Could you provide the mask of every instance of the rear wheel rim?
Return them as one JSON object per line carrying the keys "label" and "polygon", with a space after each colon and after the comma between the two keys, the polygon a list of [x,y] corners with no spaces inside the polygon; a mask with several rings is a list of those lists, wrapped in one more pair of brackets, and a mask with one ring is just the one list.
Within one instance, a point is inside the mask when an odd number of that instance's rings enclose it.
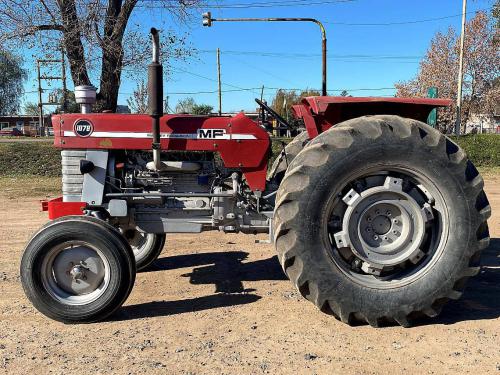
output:
{"label": "rear wheel rim", "polygon": [[324,216],[324,240],[334,263],[352,280],[366,287],[381,289],[388,289],[404,286],[416,280],[431,269],[442,253],[448,230],[448,216],[443,196],[437,187],[424,174],[406,167],[399,166],[389,169],[379,170],[371,168],[351,176],[329,197]]}
{"label": "rear wheel rim", "polygon": [[125,231],[125,236],[131,247],[133,251],[136,260],[141,260],[148,256],[150,253],[155,239],[155,235],[151,233],[144,233],[134,229],[130,229]]}
{"label": "rear wheel rim", "polygon": [[110,283],[110,267],[108,259],[104,256],[103,252],[96,247],[84,241],[71,241],[55,246],[50,249],[42,262],[41,269],[41,277],[42,283],[45,289],[53,298],[62,303],[68,305],[84,305],[92,303],[102,296],[107,289]]}

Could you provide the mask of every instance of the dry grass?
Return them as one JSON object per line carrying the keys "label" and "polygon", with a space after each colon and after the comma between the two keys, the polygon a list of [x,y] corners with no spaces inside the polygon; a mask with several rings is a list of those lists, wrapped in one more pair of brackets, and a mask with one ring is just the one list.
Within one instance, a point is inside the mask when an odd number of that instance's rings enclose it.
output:
{"label": "dry grass", "polygon": [[496,178],[500,177],[500,166],[492,166],[490,167],[479,167],[477,168],[483,178]]}
{"label": "dry grass", "polygon": [[61,177],[51,177],[27,175],[20,175],[14,177],[0,176],[0,195],[9,199],[27,197],[31,198],[34,197],[53,197],[61,194]]}

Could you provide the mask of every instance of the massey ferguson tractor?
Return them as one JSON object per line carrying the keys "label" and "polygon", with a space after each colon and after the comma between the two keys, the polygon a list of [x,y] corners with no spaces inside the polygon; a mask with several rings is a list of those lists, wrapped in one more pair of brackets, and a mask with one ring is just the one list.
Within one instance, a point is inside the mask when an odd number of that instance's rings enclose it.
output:
{"label": "massey ferguson tractor", "polygon": [[[211,230],[246,234],[269,233],[282,268],[297,290],[321,311],[349,324],[367,323],[373,326],[392,324],[408,325],[422,316],[436,317],[448,300],[460,298],[468,278],[478,273],[481,251],[489,245],[487,220],[491,212],[480,175],[460,146],[424,122],[432,109],[449,105],[451,101],[439,99],[308,97],[293,108],[296,119],[302,120],[305,130],[279,153],[272,164],[269,129],[241,113],[233,117],[162,114],[163,87],[158,32],[153,28],[153,60],[148,69],[149,114],[90,113],[96,91],[82,86],[75,90],[83,113],[53,115],[54,144],[62,154],[62,197],[42,202],[50,220],[28,242],[21,263],[21,279],[27,297],[40,312],[65,324],[102,321],[122,306],[133,288],[136,272],[151,265],[168,242],[168,233],[198,233]],[[262,101],[256,100],[263,111],[284,126],[288,123]]]}

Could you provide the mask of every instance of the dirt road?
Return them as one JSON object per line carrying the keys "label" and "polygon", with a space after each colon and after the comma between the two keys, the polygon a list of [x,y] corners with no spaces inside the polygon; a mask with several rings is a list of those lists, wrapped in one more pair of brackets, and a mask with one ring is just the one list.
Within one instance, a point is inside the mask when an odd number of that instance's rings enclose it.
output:
{"label": "dirt road", "polygon": [[19,374],[140,374],[144,373],[187,374],[318,374],[331,373],[382,374],[393,373],[420,374],[449,373],[500,374],[500,175],[487,178],[486,187],[494,214],[489,222],[492,240],[490,248],[486,250],[480,275],[471,281],[463,298],[447,305],[439,319],[422,322],[420,326],[408,329],[397,327],[375,329],[367,326],[349,327],[318,311],[298,294],[284,277],[271,245],[255,245],[253,236],[206,233],[198,236],[174,235],[168,237],[167,246],[153,271],[138,274],[135,287],[125,306],[109,321],[99,324],[68,326],[51,321],[35,311],[23,294],[18,275],[19,262],[23,246],[33,231],[46,221],[45,213],[38,212],[37,197],[28,200],[0,198],[0,221],[3,227],[0,244],[0,373]]}

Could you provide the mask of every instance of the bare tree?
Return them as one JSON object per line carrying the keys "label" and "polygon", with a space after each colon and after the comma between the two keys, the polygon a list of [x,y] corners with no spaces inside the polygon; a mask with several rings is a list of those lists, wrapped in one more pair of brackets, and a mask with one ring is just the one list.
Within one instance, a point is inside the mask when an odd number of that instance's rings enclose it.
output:
{"label": "bare tree", "polygon": [[[129,27],[130,17],[138,5],[138,0],[46,0],[24,1],[0,0],[0,45],[7,43],[16,44],[22,43],[32,47],[36,47],[46,53],[54,53],[62,47],[68,60],[72,79],[75,85],[90,85],[94,76],[99,78],[98,108],[115,110],[123,70],[129,66],[131,70],[144,63],[149,51],[149,44],[146,39],[147,35],[137,26]],[[148,3],[155,8],[150,11],[166,11],[175,19],[181,22],[186,20],[190,10],[199,5],[201,0],[160,0]],[[165,44],[168,57],[178,57],[191,53],[184,47],[185,39],[170,31]]]}
{"label": "bare tree", "polygon": [[24,114],[27,115],[36,116],[36,118],[39,114],[39,108],[37,103],[31,102],[27,102],[23,107]]}
{"label": "bare tree", "polygon": [[[475,17],[467,23],[464,56],[465,67],[464,72],[464,98],[462,110],[462,122],[465,128],[468,119],[472,113],[493,114],[495,104],[500,100],[498,80],[500,73],[500,55],[498,51],[498,38],[499,32],[492,19],[486,12],[478,12]],[[438,87],[440,97],[456,99],[457,95],[457,87],[459,44],[458,34],[452,27],[445,33],[437,33],[432,40],[425,56],[421,62],[419,71],[416,77],[409,81],[396,83],[397,96],[408,96],[425,97],[429,87]],[[454,124],[455,108],[441,110],[438,125],[442,131],[449,132]]]}
{"label": "bare tree", "polygon": [[189,114],[193,113],[193,109],[196,104],[195,100],[191,97],[187,97],[187,98],[179,100],[175,108],[175,113],[184,114]]}
{"label": "bare tree", "polygon": [[148,104],[148,97],[147,86],[144,81],[139,82],[131,97],[127,99],[127,103],[132,113],[143,114],[147,112]]}

